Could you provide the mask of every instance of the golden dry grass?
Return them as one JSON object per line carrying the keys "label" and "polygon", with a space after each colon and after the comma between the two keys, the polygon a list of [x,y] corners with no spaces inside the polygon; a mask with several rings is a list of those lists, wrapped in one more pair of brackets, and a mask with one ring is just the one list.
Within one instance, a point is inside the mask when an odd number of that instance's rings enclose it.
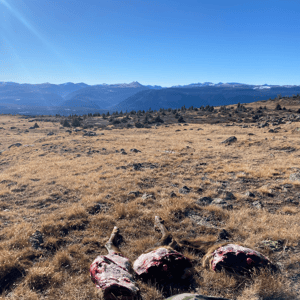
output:
{"label": "golden dry grass", "polygon": [[[298,288],[300,273],[293,265],[299,264],[300,210],[296,200],[300,187],[299,182],[290,181],[289,177],[299,165],[300,134],[296,129],[299,123],[283,124],[279,133],[270,133],[264,128],[258,128],[250,123],[248,128],[242,128],[238,125],[226,127],[222,124],[197,124],[161,126],[156,129],[127,129],[97,130],[97,137],[83,137],[81,132],[69,134],[62,130],[59,123],[38,122],[40,128],[24,133],[24,129],[33,125],[19,116],[1,115],[0,120],[0,149],[4,150],[0,156],[0,276],[2,299],[101,299],[89,277],[89,266],[97,255],[106,253],[104,246],[113,227],[117,224],[123,237],[122,252],[133,261],[144,251],[155,244],[161,236],[154,229],[154,215],[161,216],[172,233],[179,238],[199,238],[205,241],[216,240],[220,229],[226,229],[232,242],[246,244],[264,253],[281,265],[282,273],[275,275],[262,273],[249,280],[213,273],[202,268],[201,261],[203,253],[187,253],[193,260],[197,273],[195,277],[196,291],[209,295],[228,297],[232,299],[296,299],[299,295]],[[226,201],[234,207],[230,210],[213,205],[201,206],[195,203],[201,197],[224,198],[224,191],[231,191],[237,199]],[[159,286],[138,282],[144,299],[163,299],[163,293]],[[43,233],[44,241],[41,249],[35,250],[28,240],[37,229]],[[278,252],[261,245],[264,240],[284,241],[285,247]],[[233,135],[237,137],[237,142],[227,146],[220,142]],[[274,109],[276,103],[252,103],[246,106],[258,107],[265,104]],[[184,186],[192,188],[189,194],[179,194],[178,189]],[[293,152],[274,150],[284,147],[296,148]],[[262,209],[255,208],[252,203],[258,200],[262,203]],[[246,191],[253,191],[256,197],[252,198],[245,195]],[[142,163],[140,170],[134,170],[133,164]],[[140,196],[127,195],[132,191],[140,191]],[[125,148],[127,156],[115,151]],[[7,147],[15,143],[22,143],[21,147]],[[145,199],[141,196],[145,193],[153,196]],[[139,149],[139,153],[129,152],[133,148]],[[291,109],[296,110],[299,106],[292,104]],[[56,133],[51,136],[46,135],[51,131]],[[170,197],[172,190],[177,196]],[[291,197],[295,202],[286,202]],[[92,150],[100,151],[88,154]],[[285,188],[286,183],[292,187]]]}

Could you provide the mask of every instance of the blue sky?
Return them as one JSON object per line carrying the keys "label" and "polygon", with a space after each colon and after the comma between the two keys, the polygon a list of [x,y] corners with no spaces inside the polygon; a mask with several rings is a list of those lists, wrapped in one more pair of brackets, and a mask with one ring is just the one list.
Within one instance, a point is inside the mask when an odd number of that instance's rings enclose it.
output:
{"label": "blue sky", "polygon": [[262,0],[258,1],[212,0],[121,0],[0,0],[0,81],[13,81],[23,83],[44,83],[84,82],[88,84],[119,83],[137,81],[143,84],[168,86],[208,81],[216,83],[221,82],[238,82],[256,84],[300,84],[300,24],[299,20],[300,0]]}

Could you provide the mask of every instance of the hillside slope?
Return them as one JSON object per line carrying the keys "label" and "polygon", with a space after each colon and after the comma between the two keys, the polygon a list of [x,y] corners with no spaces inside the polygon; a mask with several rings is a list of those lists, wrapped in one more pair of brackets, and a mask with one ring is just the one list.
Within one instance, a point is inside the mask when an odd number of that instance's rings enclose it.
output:
{"label": "hillside slope", "polygon": [[112,111],[148,110],[149,108],[157,110],[161,108],[179,108],[185,105],[186,107],[193,106],[197,107],[209,105],[215,106],[224,105],[235,104],[239,102],[244,103],[248,103],[275,97],[279,94],[293,96],[291,95],[300,93],[300,86],[290,88],[282,87],[274,87],[267,89],[259,89],[249,85],[239,85],[237,86],[214,86],[194,87],[168,88],[157,90],[149,90],[140,92],[130,97],[111,108]]}

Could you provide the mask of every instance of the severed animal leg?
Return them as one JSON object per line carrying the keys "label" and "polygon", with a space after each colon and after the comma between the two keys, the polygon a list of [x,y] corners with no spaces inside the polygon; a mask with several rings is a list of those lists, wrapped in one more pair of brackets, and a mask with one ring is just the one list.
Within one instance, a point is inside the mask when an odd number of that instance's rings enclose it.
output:
{"label": "severed animal leg", "polygon": [[118,235],[119,231],[119,228],[115,226],[108,241],[105,245],[105,246],[108,251],[108,253],[116,252],[117,253],[122,253],[116,244],[116,239]]}
{"label": "severed animal leg", "polygon": [[174,249],[178,247],[178,245],[176,241],[174,239],[172,235],[167,229],[164,225],[164,221],[158,216],[155,216],[155,227],[158,227],[162,234],[162,237],[160,241],[160,245],[166,245]]}

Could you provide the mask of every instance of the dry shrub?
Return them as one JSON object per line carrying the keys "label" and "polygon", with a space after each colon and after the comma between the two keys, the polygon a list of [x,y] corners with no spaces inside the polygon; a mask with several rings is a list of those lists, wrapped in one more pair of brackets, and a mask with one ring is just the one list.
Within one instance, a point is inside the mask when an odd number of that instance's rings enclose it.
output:
{"label": "dry shrub", "polygon": [[285,206],[281,208],[281,212],[285,214],[289,214],[292,215],[299,213],[299,209],[296,207],[289,206]]}
{"label": "dry shrub", "polygon": [[83,218],[83,219],[87,218],[88,215],[85,209],[80,205],[75,205],[70,208],[68,208],[68,210],[65,216],[66,216],[67,219],[71,220]]}
{"label": "dry shrub", "polygon": [[166,298],[163,295],[163,293],[159,287],[150,283],[147,284],[141,281],[138,281],[138,287],[139,285],[141,295],[143,300],[162,300]]}
{"label": "dry shrub", "polygon": [[60,284],[62,278],[60,273],[56,272],[55,271],[53,266],[35,266],[30,269],[26,277],[25,281],[28,287],[33,290],[38,291],[42,291],[46,289],[51,286],[51,287],[56,286]]}
{"label": "dry shrub", "polygon": [[120,204],[115,207],[115,211],[114,214],[117,220],[118,219],[122,219],[126,217],[127,213],[126,205],[122,203]]}
{"label": "dry shrub", "polygon": [[1,294],[4,289],[9,289],[15,282],[25,274],[25,270],[18,258],[18,254],[13,251],[3,250],[1,251],[0,264],[0,292]]}
{"label": "dry shrub", "polygon": [[258,274],[254,274],[253,279],[254,277],[254,283],[244,289],[241,295],[236,299],[241,300],[250,300],[254,299],[261,300],[259,299],[268,300],[280,300],[297,299],[297,295],[295,293],[292,289],[290,283],[287,278],[280,274],[273,274],[266,270],[265,270]]}
{"label": "dry shrub", "polygon": [[54,257],[53,260],[53,265],[55,269],[55,271],[58,271],[62,269],[62,268],[66,269],[70,269],[71,267],[72,258],[71,257],[69,252],[65,250],[60,250],[62,251],[57,252]]}
{"label": "dry shrub", "polygon": [[209,292],[209,295],[221,295],[224,297],[229,296],[225,293],[233,289],[237,288],[240,283],[239,280],[232,276],[230,276],[223,272],[217,273],[204,269],[203,268],[200,272],[196,269],[199,273],[201,277],[199,283],[200,289],[201,287],[201,292],[202,292],[207,295]]}

